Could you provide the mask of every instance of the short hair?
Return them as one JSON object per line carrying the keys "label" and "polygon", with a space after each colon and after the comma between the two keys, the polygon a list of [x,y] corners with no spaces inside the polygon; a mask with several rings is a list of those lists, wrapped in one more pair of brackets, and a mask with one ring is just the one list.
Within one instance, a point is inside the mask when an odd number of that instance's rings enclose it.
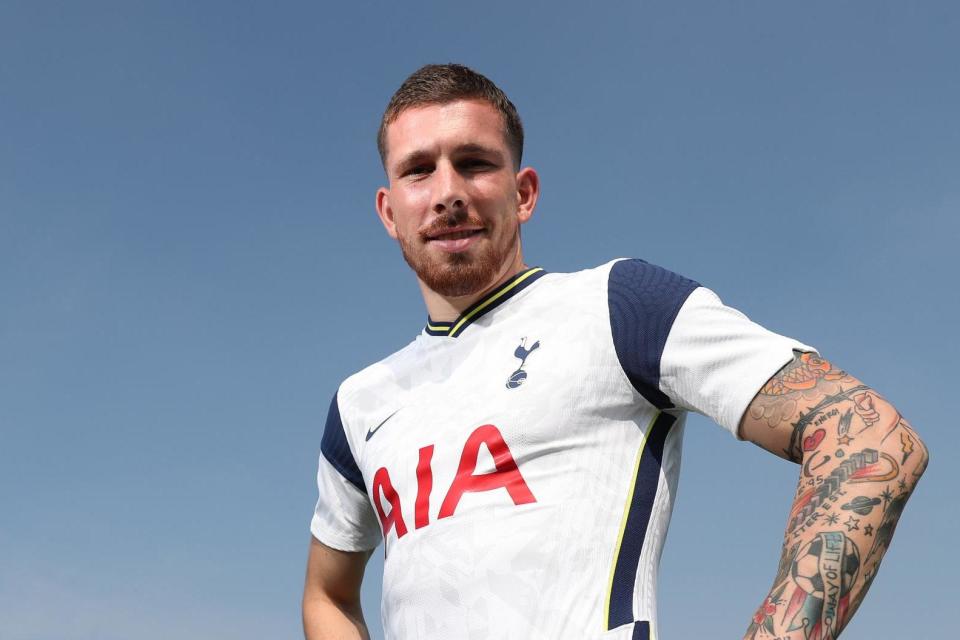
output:
{"label": "short hair", "polygon": [[435,64],[425,65],[409,76],[392,96],[383,115],[377,137],[377,144],[382,163],[386,168],[386,128],[407,109],[426,105],[447,103],[463,99],[479,99],[487,102],[501,113],[504,124],[504,137],[513,156],[515,167],[519,168],[522,156],[524,135],[521,121],[516,108],[503,91],[489,79],[463,65],[451,63],[439,65]]}

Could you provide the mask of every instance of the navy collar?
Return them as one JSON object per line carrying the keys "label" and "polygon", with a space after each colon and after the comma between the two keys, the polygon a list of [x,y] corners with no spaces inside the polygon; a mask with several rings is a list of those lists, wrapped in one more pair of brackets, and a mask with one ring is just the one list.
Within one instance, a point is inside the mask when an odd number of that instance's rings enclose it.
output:
{"label": "navy collar", "polygon": [[487,313],[532,284],[538,279],[547,273],[544,269],[537,267],[532,267],[515,275],[488,293],[464,310],[454,322],[440,322],[431,320],[428,315],[425,333],[432,336],[458,337],[470,325]]}

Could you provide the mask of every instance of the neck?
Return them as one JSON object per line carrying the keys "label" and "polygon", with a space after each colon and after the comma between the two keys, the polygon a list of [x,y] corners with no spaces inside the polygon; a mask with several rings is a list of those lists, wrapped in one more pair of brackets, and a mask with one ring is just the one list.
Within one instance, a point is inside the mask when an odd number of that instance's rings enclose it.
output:
{"label": "neck", "polygon": [[513,260],[504,264],[502,269],[490,284],[477,292],[466,296],[444,296],[431,289],[418,278],[418,283],[420,287],[429,316],[432,320],[440,322],[452,322],[457,319],[464,310],[512,277],[527,268],[519,251]]}

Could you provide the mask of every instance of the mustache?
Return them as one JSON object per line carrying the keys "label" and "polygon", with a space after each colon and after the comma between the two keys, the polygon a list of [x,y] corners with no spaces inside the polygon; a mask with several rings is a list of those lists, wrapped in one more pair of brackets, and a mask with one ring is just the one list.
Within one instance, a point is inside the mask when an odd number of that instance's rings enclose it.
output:
{"label": "mustache", "polygon": [[470,213],[464,209],[459,209],[441,215],[436,218],[428,225],[419,230],[419,235],[424,238],[442,233],[452,228],[459,226],[474,226],[486,228],[484,221],[479,217]]}

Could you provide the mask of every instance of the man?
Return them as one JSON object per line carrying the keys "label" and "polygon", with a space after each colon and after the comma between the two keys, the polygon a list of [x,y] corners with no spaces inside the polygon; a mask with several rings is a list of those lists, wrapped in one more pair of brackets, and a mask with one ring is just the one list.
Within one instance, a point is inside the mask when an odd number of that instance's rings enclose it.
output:
{"label": "man", "polygon": [[836,638],[867,592],[908,497],[927,464],[926,448],[904,418],[880,395],[800,342],[764,330],[691,280],[639,260],[620,260],[576,274],[549,273],[524,263],[519,229],[534,213],[540,186],[535,170],[521,167],[523,133],[515,108],[492,82],[461,65],[430,65],[408,77],[389,103],[377,139],[390,186],[377,191],[377,214],[416,274],[429,315],[426,327],[411,345],[344,381],[333,399],[321,444],[318,478],[320,496],[314,517],[303,607],[308,639],[367,637],[358,597],[365,563],[382,538],[385,550],[382,616],[388,638],[652,638],[656,636],[655,577],[676,487],[685,412],[702,412],[736,435],[801,466],[775,583],[749,620],[745,638],[818,639]]}

